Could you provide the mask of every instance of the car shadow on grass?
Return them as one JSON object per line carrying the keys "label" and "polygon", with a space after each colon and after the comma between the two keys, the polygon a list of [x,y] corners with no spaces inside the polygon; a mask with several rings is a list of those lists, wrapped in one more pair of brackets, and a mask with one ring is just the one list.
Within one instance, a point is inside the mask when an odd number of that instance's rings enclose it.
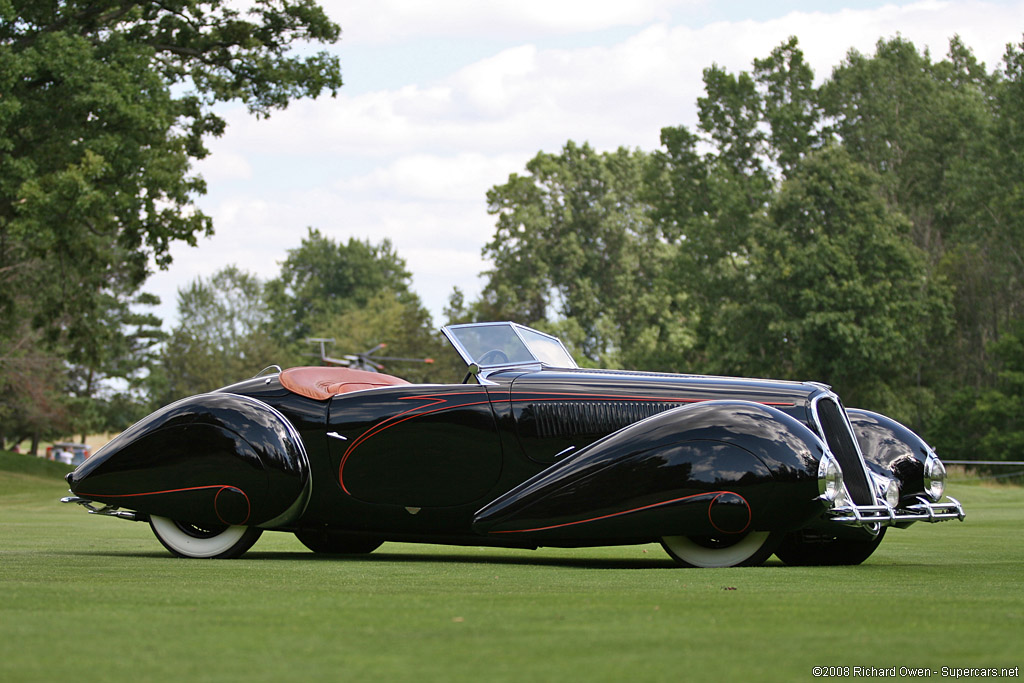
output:
{"label": "car shadow on grass", "polygon": [[[265,561],[298,561],[380,563],[424,563],[535,566],[598,569],[665,569],[694,571],[698,568],[684,568],[667,556],[663,557],[654,552],[649,558],[624,557],[620,558],[598,557],[559,557],[549,554],[531,556],[523,554],[505,555],[498,551],[481,553],[455,551],[442,553],[391,552],[381,551],[359,555],[307,553],[303,552],[249,551],[242,559]],[[892,563],[868,563],[848,566],[790,566],[773,556],[761,565],[751,567],[709,568],[708,571],[720,571],[726,569],[740,569],[746,571],[777,569],[800,571],[828,569],[841,569],[847,571],[875,571],[892,569]],[[900,563],[900,567],[924,567],[929,565]]]}
{"label": "car shadow on grass", "polygon": [[[301,550],[291,551],[267,551],[251,550],[242,557],[228,562],[296,562],[315,563],[334,562],[380,564],[463,564],[553,567],[584,569],[663,569],[677,570],[684,569],[670,558],[653,555],[649,558],[568,557],[559,557],[548,554],[537,556],[524,555],[522,549],[513,554],[481,551],[485,554],[467,550],[464,554],[457,551],[438,553],[394,552],[380,551],[360,555],[316,553]],[[809,567],[789,567],[773,556],[761,566],[737,568],[747,571],[787,569],[796,572],[840,569],[844,571],[869,572],[886,572],[892,570],[894,563],[881,561],[852,566]],[[203,560],[172,557],[169,553],[160,551],[133,552],[104,550],[86,551],[54,551],[50,554],[121,558],[177,560],[194,562]],[[935,566],[925,563],[897,563],[902,570]]]}
{"label": "car shadow on grass", "polygon": [[[302,551],[254,551],[250,550],[243,557],[229,562],[279,562],[283,561],[368,563],[447,564],[513,565],[530,566],[560,566],[570,568],[609,569],[674,569],[679,567],[671,558],[615,558],[555,557],[548,555],[533,557],[521,555],[503,555],[499,553],[476,554],[468,551],[464,554],[456,552],[444,553],[410,553],[380,552],[357,555],[317,553]],[[184,561],[203,561],[185,558],[174,558],[166,552],[155,551],[137,552],[97,550],[93,551],[55,551],[54,554],[100,557],[113,557],[143,559],[180,559]]]}
{"label": "car shadow on grass", "polygon": [[463,554],[456,551],[441,553],[390,552],[386,551],[360,555],[300,553],[269,552],[249,552],[246,557],[263,560],[289,560],[376,563],[424,563],[538,566],[559,566],[571,568],[608,569],[662,569],[679,567],[669,558],[658,558],[558,557],[546,554],[534,557],[522,554],[480,553],[469,551]]}

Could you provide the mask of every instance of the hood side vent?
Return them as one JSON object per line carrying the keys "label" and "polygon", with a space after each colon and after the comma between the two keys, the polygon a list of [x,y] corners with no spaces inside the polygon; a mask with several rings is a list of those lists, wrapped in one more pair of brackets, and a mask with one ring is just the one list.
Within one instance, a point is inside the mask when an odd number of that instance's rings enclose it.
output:
{"label": "hood side vent", "polygon": [[602,435],[611,433],[648,417],[680,405],[673,402],[619,401],[556,401],[531,403],[526,407],[519,425],[530,424],[535,426],[536,434],[530,435],[545,438],[570,437],[580,435]]}

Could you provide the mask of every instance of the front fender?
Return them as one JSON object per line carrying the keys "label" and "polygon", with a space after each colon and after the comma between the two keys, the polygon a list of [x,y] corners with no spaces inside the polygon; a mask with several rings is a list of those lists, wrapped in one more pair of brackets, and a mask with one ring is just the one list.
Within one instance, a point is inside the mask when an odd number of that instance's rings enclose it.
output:
{"label": "front fender", "polygon": [[900,481],[901,499],[913,500],[917,495],[924,495],[924,465],[932,449],[921,437],[900,423],[884,415],[861,409],[847,409],[847,413],[866,462],[870,468],[880,473],[894,476]]}
{"label": "front fender", "polygon": [[596,442],[533,477],[479,510],[474,517],[474,530],[487,534],[510,534],[539,541],[562,538],[650,538],[667,535],[709,535],[736,534],[753,529],[794,528],[821,512],[817,486],[818,463],[825,451],[824,443],[804,425],[775,408],[745,401],[710,401],[669,410],[628,426]]}
{"label": "front fender", "polygon": [[289,421],[274,408],[254,398],[233,394],[212,393],[185,398],[148,416],[111,441],[67,477],[71,490],[76,496],[119,507],[202,525],[244,525],[269,527],[289,524],[302,514],[310,492],[310,468],[302,440]]}

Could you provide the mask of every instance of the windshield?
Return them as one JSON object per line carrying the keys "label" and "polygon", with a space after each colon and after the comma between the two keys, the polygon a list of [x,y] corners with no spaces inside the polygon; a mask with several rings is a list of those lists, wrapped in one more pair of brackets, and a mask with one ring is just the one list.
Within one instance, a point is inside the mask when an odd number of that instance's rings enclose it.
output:
{"label": "windshield", "polygon": [[447,326],[441,329],[468,364],[475,364],[481,367],[535,363],[554,367],[575,368],[576,364],[560,340],[550,335],[510,322],[480,323]]}

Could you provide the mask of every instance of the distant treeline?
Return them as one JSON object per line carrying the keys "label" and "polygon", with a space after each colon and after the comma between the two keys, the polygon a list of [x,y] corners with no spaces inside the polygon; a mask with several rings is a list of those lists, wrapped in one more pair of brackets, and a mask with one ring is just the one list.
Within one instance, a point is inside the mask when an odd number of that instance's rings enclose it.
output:
{"label": "distant treeline", "polygon": [[[569,140],[559,153],[541,153],[486,196],[497,227],[483,254],[491,263],[480,298],[470,301],[456,289],[445,312],[448,322],[508,318],[561,335],[584,365],[815,380],[832,384],[849,405],[884,411],[918,430],[948,458],[1020,460],[1024,452],[1024,44],[1007,46],[1002,62],[989,70],[955,37],[940,61],[903,38],[880,40],[871,56],[852,51],[819,86],[793,38],[740,74],[713,65],[704,70],[705,96],[699,99],[697,128],[664,127],[659,149],[602,151]],[[37,352],[0,367],[0,380],[13,387],[11,368],[38,369],[50,379],[0,395],[0,438],[41,431],[116,429],[153,405],[229,383],[270,364],[314,363],[306,337],[335,337],[338,355],[388,343],[389,355],[437,358],[439,363],[388,368],[415,381],[458,381],[462,376],[415,292],[403,260],[387,241],[337,243],[311,228],[301,246],[288,252],[278,277],[265,281],[232,267],[179,291],[179,324],[167,333],[153,319],[119,316],[122,366],[109,355],[58,355],[67,333],[36,326]],[[42,419],[25,405],[58,408],[64,422]],[[114,298],[125,303],[138,300],[138,286]],[[17,334],[7,334],[7,349],[17,349]]]}

